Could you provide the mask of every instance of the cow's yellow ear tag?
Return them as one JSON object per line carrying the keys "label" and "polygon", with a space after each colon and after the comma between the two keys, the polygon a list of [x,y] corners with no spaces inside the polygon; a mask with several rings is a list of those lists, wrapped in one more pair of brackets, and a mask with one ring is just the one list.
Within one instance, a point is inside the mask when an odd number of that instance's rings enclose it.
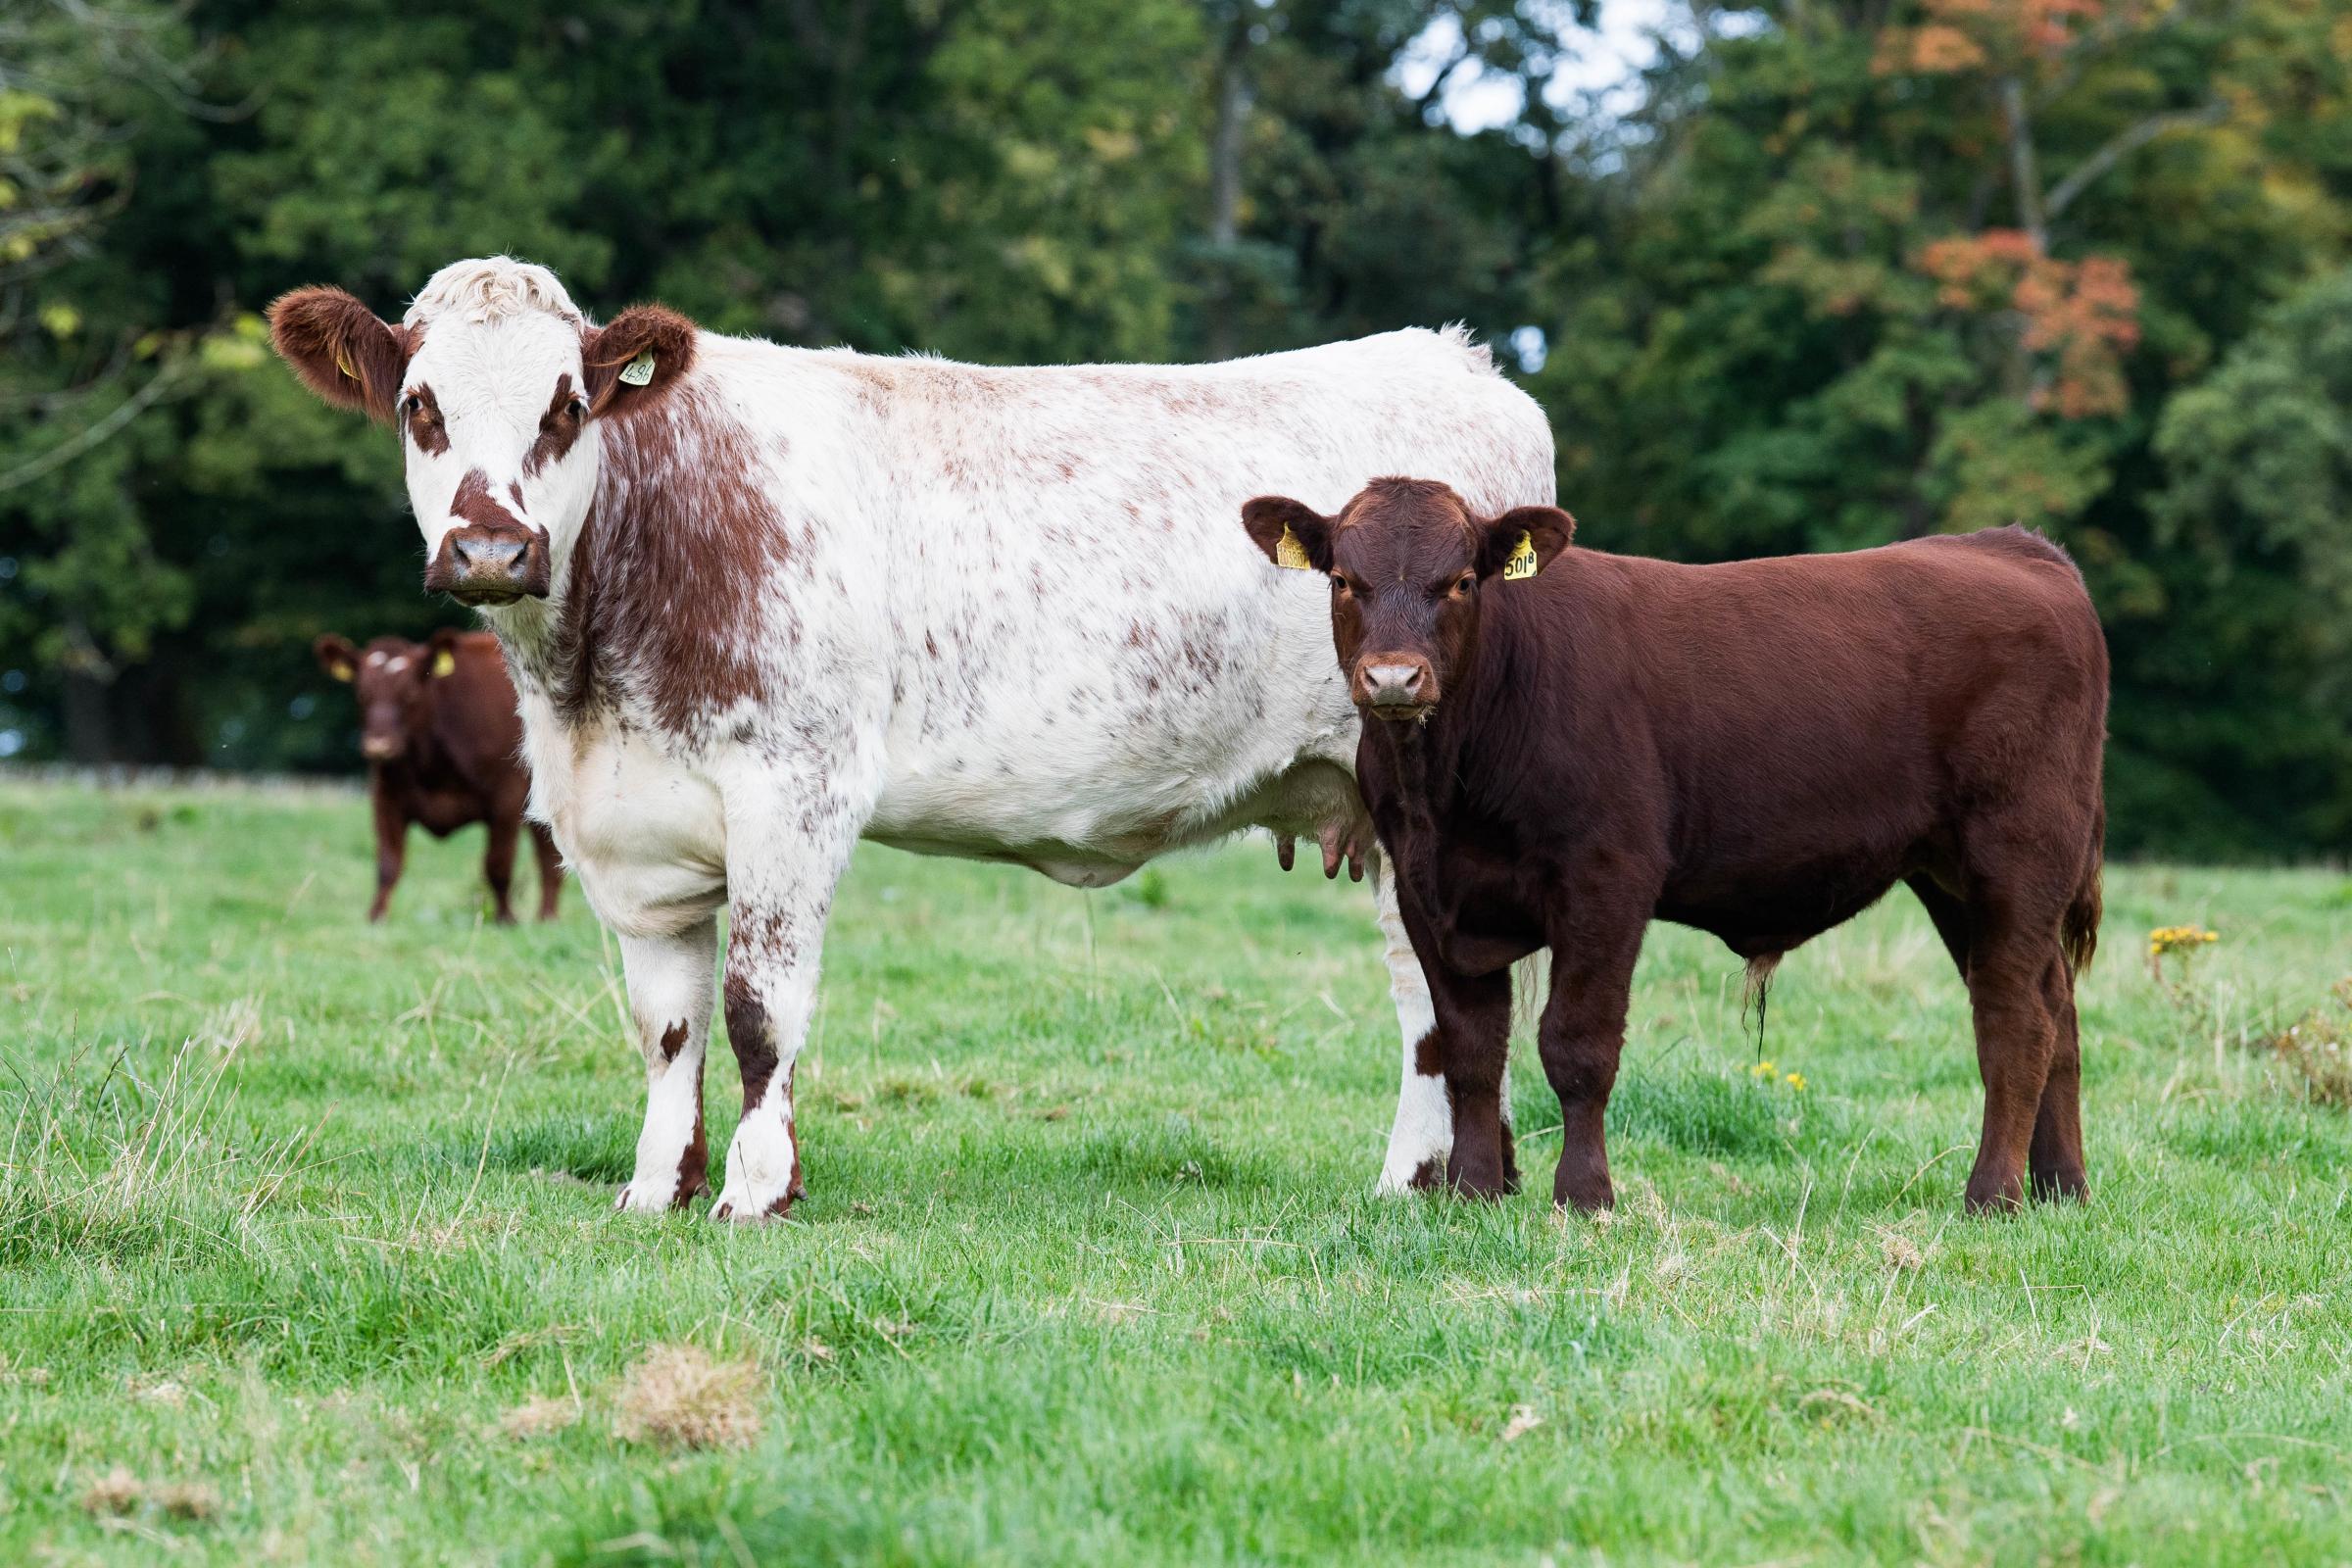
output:
{"label": "cow's yellow ear tag", "polygon": [[353,679],[355,672],[353,667],[350,663],[338,661],[330,666],[328,672],[335,681],[347,683]]}
{"label": "cow's yellow ear tag", "polygon": [[647,385],[653,377],[656,362],[654,351],[649,349],[642,352],[625,366],[618,373],[618,380],[624,384],[641,387]]}
{"label": "cow's yellow ear tag", "polygon": [[1529,532],[1523,530],[1516,546],[1501,570],[1501,576],[1506,580],[1519,580],[1535,576],[1539,568],[1539,560]]}
{"label": "cow's yellow ear tag", "polygon": [[431,674],[436,677],[444,677],[454,672],[456,665],[454,654],[451,650],[444,648],[436,653],[431,665]]}
{"label": "cow's yellow ear tag", "polygon": [[1275,559],[1277,565],[1285,568],[1311,571],[1315,569],[1302,545],[1287,523],[1277,544]]}
{"label": "cow's yellow ear tag", "polygon": [[335,359],[338,369],[348,378],[358,380],[359,376],[351,362],[345,349],[339,344],[336,349]]}

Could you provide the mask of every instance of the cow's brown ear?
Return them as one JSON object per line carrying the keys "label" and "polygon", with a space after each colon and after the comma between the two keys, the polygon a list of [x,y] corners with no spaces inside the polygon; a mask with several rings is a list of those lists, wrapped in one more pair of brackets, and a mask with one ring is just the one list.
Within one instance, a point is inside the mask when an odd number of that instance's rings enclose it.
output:
{"label": "cow's brown ear", "polygon": [[589,329],[583,337],[582,352],[586,388],[592,416],[653,401],[676,383],[694,363],[698,330],[690,318],[663,306],[646,305],[628,308],[602,327]]}
{"label": "cow's brown ear", "polygon": [[325,633],[315,640],[314,655],[320,667],[335,680],[349,682],[355,678],[358,665],[358,651],[349,640],[339,635]]}
{"label": "cow's brown ear", "polygon": [[1535,576],[1570,545],[1576,520],[1563,510],[1545,505],[1514,508],[1485,524],[1476,569],[1482,578],[1499,573],[1507,580]]}
{"label": "cow's brown ear", "polygon": [[273,347],[311,390],[335,407],[358,410],[382,422],[391,422],[410,352],[410,341],[405,331],[382,320],[352,295],[336,287],[308,287],[284,294],[268,311]]}
{"label": "cow's brown ear", "polygon": [[1326,573],[1331,569],[1331,520],[1295,499],[1263,495],[1247,502],[1242,509],[1243,524],[1260,550],[1278,566]]}
{"label": "cow's brown ear", "polygon": [[455,672],[458,661],[457,648],[463,633],[453,628],[442,628],[433,632],[428,640],[425,665],[431,679],[445,677]]}

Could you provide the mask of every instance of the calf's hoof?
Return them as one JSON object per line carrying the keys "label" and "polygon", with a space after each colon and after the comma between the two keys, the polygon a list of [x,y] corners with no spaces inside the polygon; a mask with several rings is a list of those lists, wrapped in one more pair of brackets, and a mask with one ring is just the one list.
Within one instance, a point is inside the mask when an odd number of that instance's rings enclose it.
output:
{"label": "calf's hoof", "polygon": [[1584,1214],[1590,1214],[1614,1209],[1613,1185],[1604,1174],[1595,1181],[1590,1178],[1572,1178],[1565,1172],[1555,1175],[1553,1201],[1558,1208]]}
{"label": "calf's hoof", "polygon": [[1445,1185],[1457,1196],[1470,1199],[1498,1200],[1512,1195],[1518,1189],[1515,1177],[1499,1160],[1491,1155],[1466,1159],[1457,1154],[1448,1160]]}
{"label": "calf's hoof", "polygon": [[2035,1170],[2032,1177],[2032,1195],[2034,1200],[2046,1202],[2074,1201],[2081,1202],[2087,1200],[2087,1187],[2084,1174],[2080,1166],[2045,1171]]}
{"label": "calf's hoof", "polygon": [[1972,1175],[1965,1192],[1964,1208],[1969,1214],[1989,1214],[2014,1212],[2022,1208],[2024,1203],[2023,1182],[2015,1174],[1999,1177]]}

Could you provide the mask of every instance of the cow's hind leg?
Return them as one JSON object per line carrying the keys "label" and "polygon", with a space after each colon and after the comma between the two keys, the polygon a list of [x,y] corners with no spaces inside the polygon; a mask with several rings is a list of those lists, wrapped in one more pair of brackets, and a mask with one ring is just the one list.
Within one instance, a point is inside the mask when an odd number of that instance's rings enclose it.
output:
{"label": "cow's hind leg", "polygon": [[686,1206],[706,1186],[708,1155],[701,1088],[713,1003],[716,923],[714,915],[703,915],[674,935],[619,939],[631,1015],[646,1065],[647,1114],[637,1145],[632,1177],[615,1200],[617,1209],[654,1213]]}
{"label": "cow's hind leg", "polygon": [[1453,1145],[1452,1112],[1437,1044],[1437,1025],[1430,988],[1398,908],[1395,866],[1377,851],[1371,858],[1374,901],[1401,1038],[1402,1057],[1398,1100],[1377,1191],[1385,1195],[1434,1188],[1444,1181]]}
{"label": "cow's hind leg", "polygon": [[2034,1197],[2044,1200],[2082,1200],[2087,1192],[2080,1105],[2081,1050],[2073,969],[2062,954],[2053,954],[2042,974],[2042,993],[2054,1024],[2054,1045],[2030,1146],[2029,1163]]}
{"label": "cow's hind leg", "polygon": [[715,1220],[754,1221],[783,1216],[804,1192],[793,1099],[795,1065],[807,1038],[816,991],[821,946],[834,891],[857,841],[859,821],[845,803],[812,792],[739,812],[730,798],[728,829],[729,930],[722,991],[727,1030],[742,1074],[744,1109],[727,1155],[724,1183],[710,1213]]}

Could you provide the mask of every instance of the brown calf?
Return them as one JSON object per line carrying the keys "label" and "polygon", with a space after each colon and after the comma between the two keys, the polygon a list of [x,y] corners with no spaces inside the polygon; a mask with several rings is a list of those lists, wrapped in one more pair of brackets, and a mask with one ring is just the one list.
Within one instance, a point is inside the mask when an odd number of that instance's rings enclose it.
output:
{"label": "brown calf", "polygon": [[2092,955],[2099,916],[2107,662],[2101,630],[2080,575],[2059,548],[2017,527],[1829,556],[1692,566],[1567,549],[1574,521],[1555,508],[1527,508],[1480,519],[1444,484],[1384,478],[1328,519],[1295,501],[1262,497],[1244,509],[1248,531],[1277,564],[1302,556],[1331,579],[1334,645],[1365,722],[1357,774],[1381,841],[1397,863],[1405,924],[1436,997],[1424,1070],[1443,1073],[1455,1123],[1447,1167],[1421,1174],[1474,1194],[1514,1191],[1518,1177],[1500,1102],[1510,1012],[1509,964],[1543,947],[1553,956],[1539,1052],[1564,1116],[1554,1201],[1592,1210],[1612,1203],[1602,1113],[1618,1069],[1632,974],[1648,920],[1662,918],[1716,934],[1763,979],[1785,952],[1862,911],[1900,880],[1922,900],[1968,987],[1986,1102],[1968,1206],[2014,1206],[2025,1195],[2079,1198],[2084,1189],[2074,976]]}
{"label": "brown calf", "polygon": [[[354,684],[363,716],[362,752],[367,759],[377,848],[377,889],[368,917],[381,920],[404,865],[407,829],[416,822],[439,838],[477,821],[488,825],[484,868],[500,923],[514,922],[509,891],[530,780],[519,756],[521,732],[514,695],[494,636],[443,629],[421,644],[391,637],[376,638],[363,654],[342,636],[320,636],[313,648],[320,664],[333,678]],[[544,825],[530,823],[541,883],[540,919],[555,917],[563,875],[554,842]]]}

